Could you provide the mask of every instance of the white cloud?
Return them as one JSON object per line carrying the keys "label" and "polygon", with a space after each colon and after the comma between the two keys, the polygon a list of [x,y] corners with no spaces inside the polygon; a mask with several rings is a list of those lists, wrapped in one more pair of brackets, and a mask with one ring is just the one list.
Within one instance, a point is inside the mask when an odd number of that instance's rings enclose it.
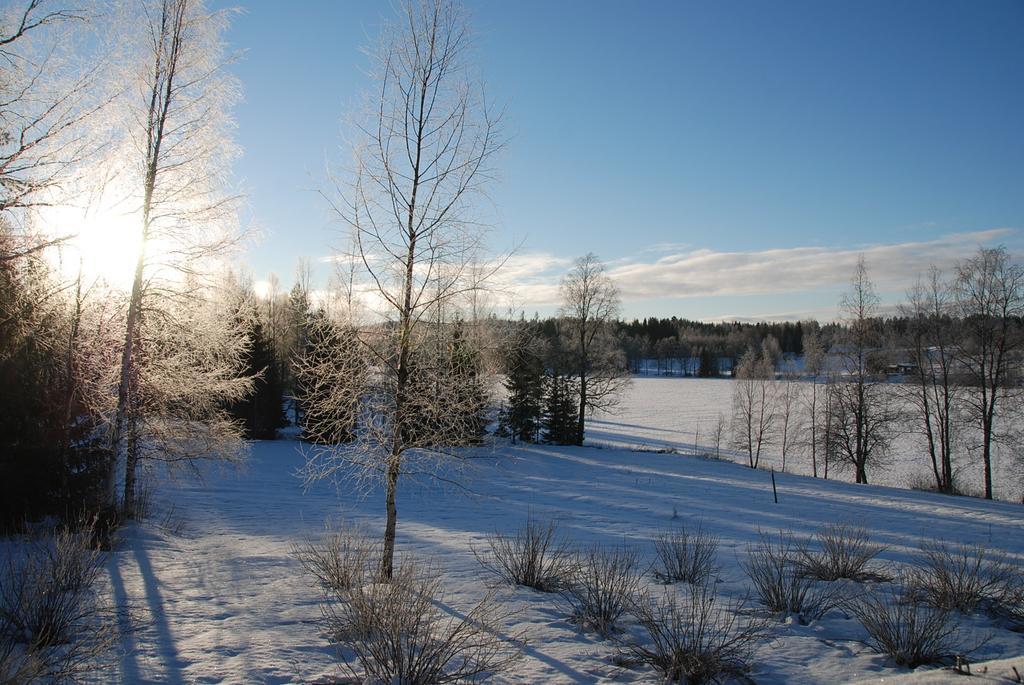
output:
{"label": "white cloud", "polygon": [[[933,265],[946,270],[981,246],[995,244],[1017,233],[1011,228],[950,234],[933,240],[848,247],[795,247],[753,251],[721,251],[694,248],[682,243],[665,243],[648,246],[635,254],[606,261],[609,274],[619,286],[622,299],[627,309],[642,310],[644,301],[728,297],[759,297],[761,301],[744,314],[707,316],[716,320],[792,320],[804,318],[826,319],[835,317],[834,292],[846,287],[860,254],[865,256],[871,278],[879,292],[900,294]],[[491,282],[491,287],[514,309],[554,309],[560,302],[559,283],[575,260],[545,252],[524,252],[511,255]],[[803,302],[799,309],[787,303],[785,296],[797,293],[813,294],[827,291],[829,301]],[[765,296],[775,301],[765,308]]]}
{"label": "white cloud", "polygon": [[670,254],[651,262],[637,260],[611,269],[609,273],[617,281],[625,301],[672,297],[681,298],[721,296],[783,294],[846,285],[859,256],[864,255],[875,287],[883,291],[902,290],[933,265],[946,269],[981,245],[990,244],[1013,233],[1009,228],[956,234],[929,241],[874,245],[850,248],[806,247],[784,248],[750,252],[722,252],[705,249]]}

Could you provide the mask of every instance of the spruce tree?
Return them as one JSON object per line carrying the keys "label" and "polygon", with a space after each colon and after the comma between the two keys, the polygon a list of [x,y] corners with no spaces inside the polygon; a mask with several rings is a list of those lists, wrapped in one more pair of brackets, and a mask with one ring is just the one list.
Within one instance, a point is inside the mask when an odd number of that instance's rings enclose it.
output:
{"label": "spruce tree", "polygon": [[547,442],[562,445],[575,444],[577,440],[577,403],[578,394],[572,377],[564,375],[556,371],[549,374],[546,379],[545,414],[543,422],[544,437]]}
{"label": "spruce tree", "polygon": [[540,340],[534,336],[532,330],[522,329],[520,333],[514,336],[505,353],[506,374],[503,384],[507,392],[507,402],[501,417],[499,432],[514,441],[535,442],[539,437],[544,410],[545,388],[545,367]]}
{"label": "spruce tree", "polygon": [[358,351],[359,344],[351,330],[330,320],[322,310],[316,310],[309,316],[303,351],[295,360],[295,395],[296,411],[302,417],[303,439],[320,444],[337,444],[352,441],[357,428],[361,398],[356,390],[367,372],[365,361]]}
{"label": "spruce tree", "polygon": [[707,347],[703,347],[700,352],[700,361],[699,365],[698,376],[704,378],[715,378],[720,375],[718,359],[713,350]]}
{"label": "spruce tree", "polygon": [[486,434],[489,404],[486,388],[481,377],[481,362],[480,353],[466,336],[462,321],[457,321],[453,327],[448,363],[449,367],[448,372],[454,382],[450,383],[455,395],[450,409],[459,413],[463,430],[457,432],[459,437],[468,444],[475,444],[480,442]]}
{"label": "spruce tree", "polygon": [[250,439],[276,439],[277,430],[287,425],[283,409],[284,392],[281,367],[265,328],[259,316],[254,316],[249,327],[250,347],[245,357],[245,366],[244,375],[254,377],[253,393],[245,398],[232,404],[229,410],[233,417],[243,422],[246,437]]}

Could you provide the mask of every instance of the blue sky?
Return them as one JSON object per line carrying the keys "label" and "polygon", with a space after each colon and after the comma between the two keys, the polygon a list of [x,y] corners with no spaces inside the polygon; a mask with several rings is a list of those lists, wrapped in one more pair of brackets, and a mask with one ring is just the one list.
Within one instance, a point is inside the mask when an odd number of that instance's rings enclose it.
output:
{"label": "blue sky", "polygon": [[[933,262],[946,267],[983,244],[1019,249],[1024,215],[1024,2],[867,1],[863,2],[521,2],[469,2],[479,65],[490,97],[508,105],[509,146],[498,164],[502,179],[489,190],[496,218],[491,242],[498,250],[521,242],[506,279],[517,283],[518,304],[528,311],[551,312],[559,278],[574,258],[591,250],[606,260],[623,293],[623,315],[734,318],[831,316],[858,254],[863,253],[885,299],[894,303],[917,272]],[[320,261],[344,241],[316,190],[328,187],[325,166],[346,162],[342,120],[370,85],[362,49],[392,14],[392,3],[358,0],[288,3],[251,0],[227,36],[233,49],[246,51],[236,68],[246,99],[237,110],[237,138],[246,153],[235,169],[249,195],[248,221],[263,233],[246,258],[256,280],[272,271],[289,284],[298,256],[312,258],[323,283],[330,267]]]}

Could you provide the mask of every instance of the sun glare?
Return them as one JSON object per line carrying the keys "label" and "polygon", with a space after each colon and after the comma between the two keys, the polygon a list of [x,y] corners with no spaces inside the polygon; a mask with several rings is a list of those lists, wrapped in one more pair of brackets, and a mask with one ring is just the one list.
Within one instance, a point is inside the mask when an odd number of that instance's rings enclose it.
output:
{"label": "sun glare", "polygon": [[126,290],[130,289],[139,252],[140,242],[141,220],[137,212],[127,211],[110,203],[100,203],[85,209],[74,207],[55,207],[46,213],[42,221],[50,235],[71,237],[60,245],[55,255],[62,273],[69,278],[76,278],[80,271],[84,280],[104,282],[111,287]]}

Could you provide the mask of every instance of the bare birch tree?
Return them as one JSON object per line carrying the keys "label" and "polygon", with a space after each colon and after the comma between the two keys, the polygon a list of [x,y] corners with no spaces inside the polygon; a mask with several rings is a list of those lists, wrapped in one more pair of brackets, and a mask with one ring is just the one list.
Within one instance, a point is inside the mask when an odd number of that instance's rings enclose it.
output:
{"label": "bare birch tree", "polygon": [[583,445],[586,416],[594,411],[614,407],[622,390],[629,383],[624,356],[612,334],[611,325],[618,315],[619,301],[618,290],[596,255],[590,253],[578,259],[561,284],[562,305],[559,322],[570,369],[577,378],[578,407],[576,437],[576,445]]}
{"label": "bare birch tree", "polygon": [[[206,278],[218,258],[238,241],[234,196],[226,190],[226,175],[236,151],[230,137],[229,107],[238,99],[237,81],[227,74],[221,36],[227,25],[227,13],[208,11],[201,0],[152,0],[142,4],[131,28],[137,30],[138,46],[125,60],[126,95],[123,124],[128,134],[124,164],[127,184],[134,185],[129,198],[139,206],[139,246],[128,303],[117,385],[117,404],[111,431],[113,458],[108,479],[109,499],[114,502],[118,463],[124,468],[123,508],[130,513],[134,505],[136,478],[142,445],[158,443],[177,459],[238,452],[240,433],[219,413],[217,398],[230,400],[245,389],[228,378],[240,368],[243,348],[230,330],[217,329],[215,320],[201,327],[189,313],[209,310],[204,305],[211,292]],[[204,395],[187,401],[179,382]],[[174,431],[182,431],[180,443],[172,450]],[[152,435],[142,435],[146,427],[156,430]],[[193,382],[206,376],[209,384]],[[182,338],[191,333],[205,338]]]}
{"label": "bare birch tree", "polygon": [[[801,401],[806,414],[803,423],[805,430],[803,434],[805,447],[809,450],[813,477],[819,477],[819,458],[827,456],[825,436],[828,421],[824,414],[826,405],[825,392],[818,380],[825,366],[825,352],[821,339],[821,333],[817,322],[804,322],[803,346],[804,360],[804,372],[809,381],[806,391],[801,394]],[[824,463],[824,477],[827,478],[828,469],[826,459]]]}
{"label": "bare birch tree", "polygon": [[774,375],[770,360],[752,346],[743,356],[737,368],[732,401],[732,431],[733,445],[747,455],[749,468],[758,468],[763,451],[771,443],[776,419],[774,400],[775,390]]}
{"label": "bare birch tree", "polygon": [[962,399],[962,389],[955,376],[954,345],[960,334],[960,321],[953,318],[952,291],[938,270],[933,268],[925,280],[920,280],[907,292],[907,301],[900,310],[907,321],[906,344],[914,367],[908,384],[909,406],[913,408],[913,430],[924,437],[937,490],[946,493],[954,492],[953,452],[956,446],[960,426],[957,415]]}
{"label": "bare birch tree", "polygon": [[336,401],[358,403],[365,420],[356,432],[356,442],[339,449],[322,448],[310,455],[306,478],[349,477],[379,479],[384,485],[386,521],[380,575],[385,580],[392,577],[397,523],[396,493],[401,476],[440,475],[438,470],[477,427],[466,402],[466,386],[476,381],[457,358],[448,311],[479,285],[479,274],[474,268],[484,235],[472,203],[492,176],[491,164],[501,145],[498,129],[500,114],[488,105],[480,86],[473,81],[469,61],[470,40],[463,7],[448,0],[411,0],[400,5],[398,21],[384,32],[380,46],[372,56],[377,84],[364,118],[358,121],[351,180],[338,184],[336,198],[328,197],[337,215],[352,230],[353,260],[360,272],[352,281],[364,309],[371,312],[352,324],[359,344],[352,354],[364,355],[371,370],[367,383],[355,383],[332,395]]}
{"label": "bare birch tree", "polygon": [[984,493],[987,500],[993,497],[992,467],[993,449],[1001,437],[998,427],[1000,415],[1007,403],[1007,395],[1020,392],[1016,386],[1020,370],[1020,355],[1024,345],[1024,333],[1020,320],[1024,313],[1024,267],[1012,260],[1004,247],[979,249],[978,254],[958,264],[954,288],[957,313],[962,321],[963,329],[954,353],[958,362],[966,372],[969,391],[964,394],[970,413],[981,434],[981,454],[984,476]]}

